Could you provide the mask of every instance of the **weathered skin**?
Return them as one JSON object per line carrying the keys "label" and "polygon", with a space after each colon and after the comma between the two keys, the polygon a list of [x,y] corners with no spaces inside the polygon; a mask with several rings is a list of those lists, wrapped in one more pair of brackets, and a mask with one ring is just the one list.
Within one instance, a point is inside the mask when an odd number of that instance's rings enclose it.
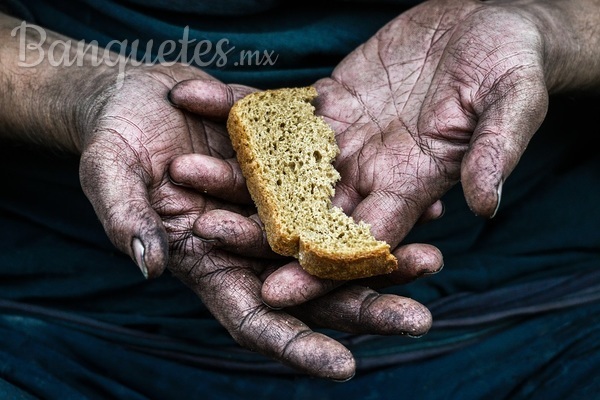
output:
{"label": "weathered skin", "polygon": [[[486,1],[433,0],[422,4],[399,16],[342,61],[330,77],[316,82],[318,92],[317,109],[335,129],[341,152],[335,163],[343,178],[336,188],[335,203],[357,219],[369,222],[376,237],[397,246],[422,215],[440,215],[438,199],[454,185],[461,182],[467,202],[475,214],[493,218],[500,204],[503,182],[508,178],[546,114],[549,93],[585,89],[599,90],[600,84],[600,2],[596,0],[564,1]],[[297,264],[289,264],[273,272],[264,283],[262,293],[266,303],[276,306],[290,306],[315,298],[340,285],[316,279],[303,272]],[[202,237],[218,239],[227,249],[231,240],[209,227],[218,225],[208,212],[195,225],[195,232]],[[243,236],[245,240],[240,249],[258,248],[265,240]],[[435,257],[433,251],[421,248],[412,258],[430,260]]]}
{"label": "weathered skin", "polygon": [[[276,265],[273,260],[242,257],[222,250],[192,234],[193,223],[204,213],[211,210],[226,210],[237,215],[251,215],[254,211],[243,181],[229,160],[233,155],[223,121],[234,100],[253,89],[220,83],[197,69],[184,65],[140,67],[128,66],[122,86],[118,86],[117,71],[107,66],[55,67],[42,63],[34,69],[18,68],[18,44],[15,39],[4,42],[0,49],[3,62],[0,66],[0,80],[11,90],[0,98],[0,133],[6,139],[30,141],[80,154],[80,183],[114,245],[131,256],[147,277],[159,276],[166,266],[197,294],[215,316],[239,343],[309,374],[344,381],[354,375],[355,361],[348,349],[325,335],[312,331],[305,323],[288,313],[267,307],[261,297],[262,280]],[[431,315],[425,307],[409,299],[381,297],[372,291],[344,289],[331,298],[326,309],[317,303],[299,308],[312,318],[309,322],[358,332],[422,335],[430,328]],[[167,95],[176,83],[192,79],[202,87],[205,103],[202,116],[185,113],[171,104]],[[178,174],[178,168],[190,172],[185,156],[220,161],[202,169],[203,183],[196,192],[184,186],[185,178]],[[5,38],[21,22],[0,14],[0,29]],[[48,31],[47,45],[65,38]],[[188,178],[196,181],[193,170]]]}

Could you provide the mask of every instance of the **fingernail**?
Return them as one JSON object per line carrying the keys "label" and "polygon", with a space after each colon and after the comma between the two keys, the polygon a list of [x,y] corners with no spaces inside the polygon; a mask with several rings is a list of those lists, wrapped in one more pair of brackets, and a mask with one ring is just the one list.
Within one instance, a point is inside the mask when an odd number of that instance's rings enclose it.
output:
{"label": "fingernail", "polygon": [[331,379],[332,382],[341,383],[347,382],[354,378],[355,374],[354,372],[352,375],[347,378],[341,379]]}
{"label": "fingernail", "polygon": [[131,245],[134,257],[134,260],[140,269],[145,278],[148,279],[148,270],[144,260],[145,248],[142,242],[139,238],[135,237],[132,241],[132,245]]}
{"label": "fingernail", "polygon": [[276,311],[281,310],[284,308],[282,307],[276,307],[271,305],[267,303],[263,300],[262,299],[263,304],[270,309]]}
{"label": "fingernail", "polygon": [[172,184],[176,186],[184,187],[186,186],[182,183],[176,181],[172,178],[170,174],[168,174],[168,179],[170,182]]}
{"label": "fingernail", "polygon": [[205,243],[210,244],[219,244],[222,242],[218,239],[208,239],[201,237],[197,235],[195,235],[195,239],[196,238]]}
{"label": "fingernail", "polygon": [[434,275],[438,273],[443,269],[444,265],[443,262],[440,267],[437,269],[433,271],[426,271],[422,273],[423,276],[432,275]]}
{"label": "fingernail", "polygon": [[490,218],[494,218],[498,211],[501,201],[503,184],[503,180],[501,180],[498,185],[497,190],[497,202],[496,207],[493,213]]}
{"label": "fingernail", "polygon": [[403,332],[402,335],[408,337],[412,339],[417,339],[422,337],[426,334],[412,334],[407,332]]}
{"label": "fingernail", "polygon": [[445,203],[441,201],[442,210],[440,214],[437,218],[438,219],[440,219],[445,215],[446,209]]}
{"label": "fingernail", "polygon": [[175,108],[179,108],[179,105],[178,105],[174,102],[172,98],[172,94],[170,90],[167,94],[167,100],[170,104],[172,106]]}

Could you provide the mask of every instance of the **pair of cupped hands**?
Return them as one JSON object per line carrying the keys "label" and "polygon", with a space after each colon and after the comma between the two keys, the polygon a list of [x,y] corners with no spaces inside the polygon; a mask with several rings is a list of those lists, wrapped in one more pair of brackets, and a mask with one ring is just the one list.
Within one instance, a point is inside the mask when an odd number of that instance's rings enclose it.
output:
{"label": "pair of cupped hands", "polygon": [[234,101],[257,89],[221,82],[193,67],[178,64],[129,68],[122,86],[104,99],[91,132],[85,133],[80,168],[81,184],[113,244],[133,258],[147,278],[157,277],[167,268],[193,291],[239,344],[312,375],[337,380],[349,379],[355,372],[355,361],[349,350],[337,341],[310,328],[319,327],[356,333],[424,335],[432,324],[430,311],[415,300],[389,294],[379,294],[375,289],[404,283],[442,269],[442,253],[432,245],[401,242],[415,224],[441,217],[443,206],[439,199],[460,180],[468,203],[475,214],[491,218],[499,205],[502,187],[546,113],[548,96],[540,29],[526,13],[515,7],[460,1],[433,1],[414,8],[396,18],[348,56],[335,69],[331,76],[313,83],[319,94],[315,102],[316,112],[333,127],[341,151],[334,164],[341,176],[332,202],[357,220],[368,222],[375,237],[389,243],[400,264],[393,274],[352,282],[325,281],[306,274],[297,262],[275,255],[269,249],[229,140],[224,122]]}

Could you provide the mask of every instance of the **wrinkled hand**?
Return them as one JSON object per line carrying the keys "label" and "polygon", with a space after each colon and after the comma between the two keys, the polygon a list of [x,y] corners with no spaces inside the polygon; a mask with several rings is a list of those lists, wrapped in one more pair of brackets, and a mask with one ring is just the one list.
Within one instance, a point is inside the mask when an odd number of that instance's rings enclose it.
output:
{"label": "wrinkled hand", "polygon": [[591,28],[590,21],[599,21],[598,1],[533,1],[503,0],[491,1],[431,0],[411,9],[382,28],[375,36],[344,59],[329,78],[317,82],[319,112],[336,130],[341,152],[335,163],[343,178],[336,189],[335,203],[357,219],[369,222],[375,235],[393,245],[401,241],[427,208],[460,180],[468,204],[475,214],[492,218],[499,208],[503,184],[515,167],[546,114],[549,91],[580,89],[598,84],[598,60],[598,28]]}
{"label": "wrinkled hand", "polygon": [[[430,1],[412,9],[395,19],[341,62],[330,77],[317,82],[317,110],[334,129],[341,152],[335,164],[342,177],[336,188],[334,203],[356,219],[368,222],[374,235],[396,247],[424,213],[460,180],[469,206],[478,215],[492,218],[498,209],[503,183],[512,171],[545,116],[548,99],[544,73],[541,35],[528,14],[515,7],[491,5],[473,1]],[[273,274],[265,283],[265,288],[275,288],[290,280],[285,270]],[[312,282],[308,291],[317,295],[328,289],[329,284],[306,277],[297,282]],[[273,289],[264,296],[276,304],[289,301],[289,295]]]}
{"label": "wrinkled hand", "polygon": [[369,222],[375,235],[395,245],[404,238],[426,208],[437,200],[460,180],[469,206],[478,215],[492,217],[498,208],[503,183],[512,171],[545,116],[548,98],[544,72],[541,35],[528,14],[515,7],[468,1],[430,1],[410,10],[393,21],[345,59],[335,70],[331,77],[317,82],[319,94],[317,109],[336,130],[341,152],[336,165],[343,177],[336,190],[335,202],[355,218]]}
{"label": "wrinkled hand", "polygon": [[[216,175],[206,183],[214,189],[225,188],[230,191],[226,201],[220,203],[178,187],[169,180],[168,168],[173,159],[182,154],[192,153],[224,159],[233,157],[233,151],[223,124],[195,116],[186,115],[171,105],[167,92],[179,81],[193,78],[200,79],[210,96],[212,107],[206,113],[210,118],[228,113],[234,88],[227,86],[192,68],[177,64],[171,67],[155,66],[128,70],[122,87],[110,85],[98,98],[101,103],[93,121],[83,133],[80,177],[82,188],[92,204],[109,237],[118,248],[132,257],[147,278],[158,276],[168,264],[169,244],[185,238],[186,232],[190,232],[193,221],[202,213],[213,208],[226,208],[241,212],[241,208],[236,203],[249,203],[246,189],[238,184],[237,189],[231,190],[235,182],[211,170]],[[238,86],[237,91],[245,90]]]}

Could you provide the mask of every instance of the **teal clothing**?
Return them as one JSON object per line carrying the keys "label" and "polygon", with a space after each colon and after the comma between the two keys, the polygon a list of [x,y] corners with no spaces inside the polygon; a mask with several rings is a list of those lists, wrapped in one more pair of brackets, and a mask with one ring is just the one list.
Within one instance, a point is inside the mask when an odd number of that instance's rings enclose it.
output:
{"label": "teal clothing", "polygon": [[[357,376],[343,384],[306,377],[267,358],[240,348],[187,288],[167,272],[158,279],[145,281],[132,261],[112,247],[78,183],[78,158],[42,149],[0,142],[0,163],[5,171],[0,205],[0,399],[280,399],[386,399],[406,396],[415,399],[565,399],[594,398],[600,391],[595,375],[600,366],[600,229],[600,156],[588,143],[600,125],[587,122],[597,114],[600,97],[553,97],[548,117],[504,187],[501,207],[493,220],[478,219],[467,209],[459,186],[445,196],[446,214],[441,220],[417,227],[405,241],[433,243],[445,253],[445,270],[402,287],[387,289],[417,299],[430,307],[435,321],[431,332],[420,338],[355,335],[324,331],[348,346],[357,357]],[[270,1],[198,2],[190,12],[185,2],[102,1],[84,0],[74,3],[29,0],[20,2],[19,15],[78,39],[97,40],[103,45],[123,38],[160,41],[180,38],[185,25],[190,25],[190,38],[214,41],[227,37],[237,50],[274,50],[280,58],[267,68],[211,65],[204,69],[224,81],[246,83],[262,88],[308,84],[328,74],[343,57],[411,3],[377,5],[347,2],[328,2],[318,9]]]}
{"label": "teal clothing", "polygon": [[[155,62],[159,54],[163,54],[166,61],[177,59],[200,67],[218,79],[264,88],[311,84],[317,79],[329,75],[334,66],[346,55],[404,9],[410,0],[398,1],[399,4],[370,4],[332,1],[319,4],[318,11],[312,5],[295,5],[285,1],[259,1],[253,0],[183,2],[179,5],[165,1],[153,2],[151,7],[148,2],[113,0],[80,0],[76,2],[36,0],[20,1],[30,7],[26,17],[45,27],[62,33],[77,40],[96,41],[104,47],[116,40],[119,44],[113,44],[111,49],[127,55],[134,55],[137,60]],[[160,50],[160,44],[168,40],[175,41],[176,48],[169,54]],[[187,46],[182,44],[186,28],[188,32]],[[188,7],[188,12],[177,11],[182,7]],[[258,51],[258,58],[248,55]],[[197,46],[198,57],[193,56]],[[265,58],[265,52],[271,57]]]}

